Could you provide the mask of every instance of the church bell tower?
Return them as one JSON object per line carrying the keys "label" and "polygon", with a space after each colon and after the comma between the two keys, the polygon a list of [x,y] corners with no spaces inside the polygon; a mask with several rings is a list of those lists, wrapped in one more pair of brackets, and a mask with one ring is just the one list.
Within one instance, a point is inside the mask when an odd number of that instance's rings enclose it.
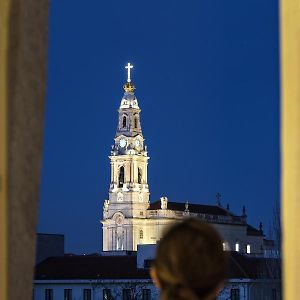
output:
{"label": "church bell tower", "polygon": [[109,199],[104,201],[102,222],[103,226],[103,251],[126,250],[136,250],[137,241],[141,238],[141,221],[146,218],[146,212],[149,205],[149,189],[147,179],[147,167],[148,161],[147,148],[144,142],[141,126],[140,117],[140,110],[137,99],[134,93],[135,88],[131,80],[131,72],[132,66],[129,62],[126,67],[127,71],[127,82],[123,85],[124,93],[118,111],[118,123],[116,133],[109,158],[111,167],[111,177],[109,191]]}

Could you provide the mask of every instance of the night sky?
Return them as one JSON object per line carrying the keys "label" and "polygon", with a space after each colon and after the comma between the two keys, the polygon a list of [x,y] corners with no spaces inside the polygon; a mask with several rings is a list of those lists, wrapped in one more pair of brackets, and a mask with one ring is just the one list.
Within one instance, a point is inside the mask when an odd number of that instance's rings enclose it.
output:
{"label": "night sky", "polygon": [[212,1],[95,1],[64,0],[51,2],[49,33],[49,64],[44,147],[38,232],[65,234],[67,252],[80,253],[98,252],[102,249],[101,224],[103,200],[108,198],[110,174],[109,155],[117,125],[117,112],[123,93],[122,85],[126,82],[125,63],[130,62],[134,65],[132,80],[136,87],[136,95],[142,110],[141,123],[150,158],[148,170],[151,202],[167,195],[170,201],[215,204],[217,191],[221,193],[224,207],[228,202],[232,211],[241,215],[242,205],[246,206],[249,222],[256,227],[261,220],[267,234],[272,215],[273,202],[279,200],[279,91],[278,2],[273,0]]}

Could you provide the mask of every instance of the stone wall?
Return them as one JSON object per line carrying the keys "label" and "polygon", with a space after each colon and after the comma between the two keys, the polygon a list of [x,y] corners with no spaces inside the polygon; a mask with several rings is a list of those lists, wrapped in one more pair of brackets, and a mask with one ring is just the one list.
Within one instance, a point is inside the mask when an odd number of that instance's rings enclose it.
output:
{"label": "stone wall", "polygon": [[2,0],[0,4],[1,39],[0,46],[0,128],[0,179],[1,241],[0,264],[1,268],[0,291],[0,299],[31,299],[32,288],[33,268],[35,260],[35,243],[40,173],[44,111],[44,104],[46,79],[47,43],[48,11],[48,0]]}

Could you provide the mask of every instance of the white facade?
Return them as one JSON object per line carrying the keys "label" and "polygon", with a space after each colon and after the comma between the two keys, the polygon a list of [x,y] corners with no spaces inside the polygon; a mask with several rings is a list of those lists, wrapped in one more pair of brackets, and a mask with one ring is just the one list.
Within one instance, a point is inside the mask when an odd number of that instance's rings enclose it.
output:
{"label": "white facade", "polygon": [[[72,300],[106,300],[104,290],[110,290],[113,299],[118,300],[123,300],[123,290],[126,289],[131,290],[131,294],[135,297],[136,300],[159,300],[159,291],[150,280],[66,280],[34,280],[34,300],[45,300],[46,289],[52,290],[52,300],[56,300],[65,299],[65,290],[67,289],[71,290]],[[216,300],[226,300],[231,299],[232,293],[239,296],[235,299],[254,300],[273,300],[274,293],[277,293],[277,299],[279,299],[278,289],[278,285],[271,281],[250,279],[232,279],[227,282],[225,286],[219,294]],[[143,290],[150,290],[150,299],[143,298]],[[84,290],[90,290],[90,298],[84,299]]]}
{"label": "white facade", "polygon": [[[154,286],[151,280],[140,280],[134,279],[136,280],[34,280],[34,300],[45,300],[46,290],[52,290],[52,300],[56,300],[65,299],[65,290],[71,290],[71,300],[110,300],[105,298],[105,292],[109,289],[113,300],[114,299],[123,299],[123,290],[127,289],[131,291],[131,295],[135,297],[134,299],[143,299],[143,290],[150,290],[151,298],[146,300],[159,299],[159,291]],[[90,290],[90,297],[84,298],[84,290]]]}

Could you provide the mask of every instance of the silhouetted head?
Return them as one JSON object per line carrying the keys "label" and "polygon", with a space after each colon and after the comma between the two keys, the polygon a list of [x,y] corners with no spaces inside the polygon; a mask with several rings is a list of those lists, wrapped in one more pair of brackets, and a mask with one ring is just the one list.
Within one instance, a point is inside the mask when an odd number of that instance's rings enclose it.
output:
{"label": "silhouetted head", "polygon": [[151,270],[151,274],[154,281],[161,290],[161,299],[166,300],[191,300],[214,299],[223,286],[227,273],[227,253],[223,250],[221,237],[213,227],[196,219],[189,218],[175,224],[168,230],[158,244],[156,257]]}

